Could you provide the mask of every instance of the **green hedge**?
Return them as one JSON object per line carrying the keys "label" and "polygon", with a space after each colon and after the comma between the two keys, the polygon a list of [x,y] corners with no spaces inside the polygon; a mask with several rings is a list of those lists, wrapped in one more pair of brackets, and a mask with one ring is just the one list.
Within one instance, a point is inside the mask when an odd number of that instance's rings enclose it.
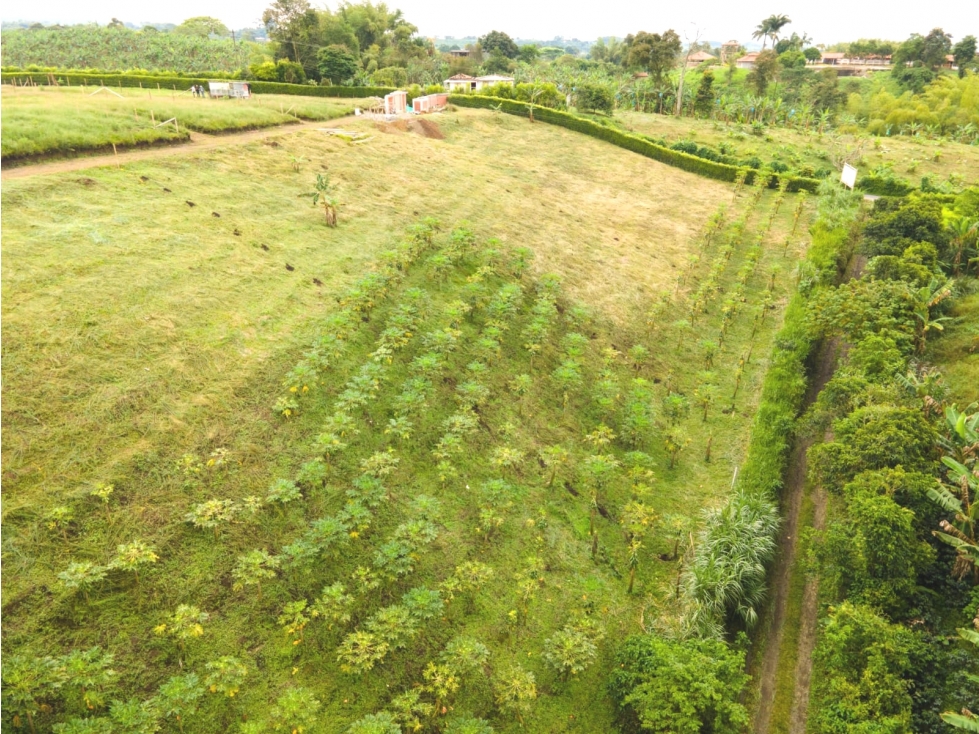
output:
{"label": "green hedge", "polygon": [[[668,165],[703,176],[727,182],[734,182],[740,169],[732,165],[714,162],[662,146],[645,139],[563,111],[534,106],[533,111],[534,119],[556,125],[597,138]],[[464,107],[494,109],[522,117],[529,117],[531,107],[528,103],[498,98],[464,94],[451,94],[448,102]],[[819,184],[818,180],[798,177],[789,177],[788,191],[795,192],[804,190],[815,193]],[[772,174],[768,184],[772,188],[778,187],[780,180],[779,174]],[[747,182],[752,183],[758,172],[748,169]]]}
{"label": "green hedge", "polygon": [[[194,84],[207,84],[209,77],[190,77],[139,75],[67,73],[49,72],[16,72],[2,74],[2,83],[22,83],[29,79],[35,84],[47,85],[51,76],[60,84],[79,85],[95,85],[104,84],[109,87],[152,88],[174,89],[184,91]],[[378,87],[319,86],[243,80],[248,83],[252,92],[258,94],[275,94],[345,98],[361,98],[373,96],[382,96],[394,90],[390,88]]]}
{"label": "green hedge", "polygon": [[904,196],[915,190],[915,187],[903,179],[891,177],[877,176],[871,174],[863,176],[857,181],[856,188],[869,194],[884,196]]}

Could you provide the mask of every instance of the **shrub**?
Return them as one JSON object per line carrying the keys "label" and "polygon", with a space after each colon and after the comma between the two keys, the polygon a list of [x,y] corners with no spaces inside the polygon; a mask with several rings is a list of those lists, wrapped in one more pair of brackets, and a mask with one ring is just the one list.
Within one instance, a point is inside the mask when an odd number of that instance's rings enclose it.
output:
{"label": "shrub", "polygon": [[372,81],[375,85],[399,88],[405,86],[408,81],[407,72],[404,68],[398,67],[387,67],[376,70],[372,75]]}
{"label": "shrub", "polygon": [[671,640],[648,634],[628,638],[617,656],[617,661],[608,686],[625,719],[647,731],[675,734],[698,734],[709,731],[719,734],[735,734],[744,730],[749,722],[747,710],[738,700],[749,679],[744,671],[745,653],[730,648],[724,641],[703,639]]}
{"label": "shrub", "polygon": [[614,104],[614,99],[611,90],[606,86],[587,84],[581,84],[576,89],[576,97],[575,95],[576,106],[580,109],[611,114]]}
{"label": "shrub", "polygon": [[899,625],[891,624],[868,607],[845,602],[832,611],[814,655],[825,675],[815,678],[809,727],[816,734],[833,734],[844,731],[909,732],[912,700],[909,690],[911,674],[910,656],[915,640],[913,634]]}

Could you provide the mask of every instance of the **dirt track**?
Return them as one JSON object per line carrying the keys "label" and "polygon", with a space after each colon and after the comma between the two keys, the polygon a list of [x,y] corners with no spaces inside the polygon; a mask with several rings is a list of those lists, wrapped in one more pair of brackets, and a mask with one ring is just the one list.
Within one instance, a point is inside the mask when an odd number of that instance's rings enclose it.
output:
{"label": "dirt track", "polygon": [[116,155],[95,155],[20,166],[3,170],[1,180],[5,181],[14,179],[76,171],[105,166],[112,166],[188,153],[193,153],[260,140],[271,135],[280,135],[321,128],[337,127],[358,118],[350,116],[331,120],[284,125],[237,133],[214,135],[199,133],[191,133],[191,142],[122,152]]}
{"label": "dirt track", "polygon": [[[782,509],[784,520],[780,533],[776,564],[772,574],[773,596],[769,603],[771,610],[762,658],[758,665],[759,695],[752,728],[755,734],[769,734],[778,677],[779,656],[782,649],[782,636],[793,571],[800,573],[800,569],[794,568],[800,532],[799,517],[807,487],[807,450],[815,442],[814,437],[801,437],[793,450],[787,475]],[[800,613],[800,623],[795,668],[792,674],[793,686],[789,725],[789,734],[804,734],[806,729],[812,670],[812,655],[817,639],[818,615],[818,577],[809,577],[805,582]],[[848,345],[833,338],[823,345],[818,354],[805,401],[806,406],[811,405],[833,375],[837,363],[846,353]],[[813,514],[812,525],[817,531],[825,526],[826,496],[822,487],[812,487]],[[859,278],[866,263],[866,257],[854,254],[849,263],[843,281]],[[833,440],[830,431],[821,440]]]}

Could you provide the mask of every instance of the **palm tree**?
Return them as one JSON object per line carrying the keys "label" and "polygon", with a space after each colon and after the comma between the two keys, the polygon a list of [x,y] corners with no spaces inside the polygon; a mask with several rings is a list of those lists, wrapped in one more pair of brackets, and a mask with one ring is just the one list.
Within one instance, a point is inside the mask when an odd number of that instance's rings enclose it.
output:
{"label": "palm tree", "polygon": [[771,37],[773,41],[773,45],[778,41],[780,32],[783,27],[791,23],[791,19],[786,15],[783,14],[777,15],[772,14],[767,20],[771,29]]}
{"label": "palm tree", "polygon": [[753,33],[751,38],[757,39],[762,38],[764,51],[769,38],[773,41],[773,45],[777,42],[779,33],[783,27],[792,22],[787,15],[777,15],[773,14],[761,22]]}

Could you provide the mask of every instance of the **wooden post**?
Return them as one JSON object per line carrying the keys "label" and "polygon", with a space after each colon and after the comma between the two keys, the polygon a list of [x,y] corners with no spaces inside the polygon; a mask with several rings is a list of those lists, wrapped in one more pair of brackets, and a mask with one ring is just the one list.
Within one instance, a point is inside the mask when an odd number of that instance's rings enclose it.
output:
{"label": "wooden post", "polygon": [[155,118],[152,108],[150,111],[151,118],[151,122],[155,125]]}

